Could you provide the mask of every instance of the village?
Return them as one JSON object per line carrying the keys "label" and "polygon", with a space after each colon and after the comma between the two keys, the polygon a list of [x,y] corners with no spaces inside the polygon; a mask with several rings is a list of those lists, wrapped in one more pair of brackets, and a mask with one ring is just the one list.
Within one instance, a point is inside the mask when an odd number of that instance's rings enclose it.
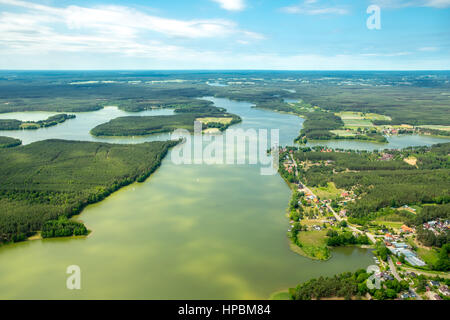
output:
{"label": "village", "polygon": [[[302,225],[300,235],[308,232],[325,235],[329,235],[331,230],[350,233],[356,238],[366,236],[370,241],[370,248],[378,248],[382,246],[388,250],[385,261],[379,254],[378,250],[374,250],[374,278],[381,283],[396,280],[400,282],[409,284],[409,288],[401,293],[395,298],[401,300],[442,300],[450,297],[448,282],[449,277],[448,273],[444,275],[444,281],[437,280],[443,275],[426,271],[427,263],[423,261],[416,251],[416,230],[404,224],[396,228],[381,226],[369,230],[360,226],[349,223],[346,205],[359,199],[352,190],[345,190],[339,193],[337,199],[325,199],[319,196],[300,179],[298,167],[308,165],[319,165],[312,163],[297,163],[291,150],[281,148],[283,170],[296,178],[288,182],[293,190],[295,203],[291,203],[290,224],[288,228],[289,235],[298,228],[298,223]],[[431,231],[437,235],[446,230],[450,229],[449,221],[434,220],[423,223],[423,229]],[[406,205],[395,210],[404,210],[415,214],[416,209]],[[393,155],[384,152],[379,160],[388,161],[392,159]],[[323,148],[319,152],[331,152],[334,150]],[[301,215],[293,214],[292,208],[298,208],[293,212],[301,212]],[[329,165],[332,161],[327,161],[324,165]],[[362,247],[369,247],[367,244]]]}

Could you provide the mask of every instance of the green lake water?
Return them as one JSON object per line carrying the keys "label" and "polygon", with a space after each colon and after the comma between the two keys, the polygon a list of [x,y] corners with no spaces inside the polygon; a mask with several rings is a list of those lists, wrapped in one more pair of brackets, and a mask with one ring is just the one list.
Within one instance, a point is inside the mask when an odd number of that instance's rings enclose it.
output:
{"label": "green lake water", "polygon": [[[311,278],[364,268],[371,264],[373,259],[369,250],[357,248],[341,248],[332,251],[332,259],[325,262],[311,260],[291,252],[286,234],[289,223],[285,215],[291,191],[279,176],[261,176],[259,167],[254,165],[175,165],[168,154],[159,170],[143,184],[134,184],[120,190],[101,202],[87,207],[79,217],[93,232],[88,238],[54,239],[31,241],[0,247],[0,299],[266,299],[272,292],[290,287]],[[96,112],[77,114],[78,118],[52,128],[31,131],[8,131],[0,134],[21,138],[26,143],[51,138],[132,143],[168,138],[168,135],[120,139],[94,139],[88,133],[93,126],[126,113],[115,108],[107,108]],[[301,128],[302,120],[294,116],[250,108],[252,104],[224,99],[213,99],[217,106],[226,108],[231,112],[241,115],[243,122],[231,128],[280,129],[280,144],[291,144]],[[71,265],[80,265],[82,289],[73,291],[66,289],[66,268]],[[146,111],[138,114],[168,114],[171,110]],[[420,136],[412,144],[420,144]],[[49,115],[41,114],[44,119]]]}

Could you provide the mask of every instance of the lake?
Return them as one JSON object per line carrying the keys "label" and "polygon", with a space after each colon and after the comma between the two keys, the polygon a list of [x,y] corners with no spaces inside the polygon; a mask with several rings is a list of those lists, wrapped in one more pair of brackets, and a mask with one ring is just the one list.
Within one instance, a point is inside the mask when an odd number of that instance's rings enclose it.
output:
{"label": "lake", "polygon": [[[291,287],[311,278],[365,268],[374,261],[369,250],[351,247],[334,249],[330,261],[314,261],[296,254],[289,250],[289,241],[286,235],[289,224],[285,213],[290,197],[290,189],[279,176],[261,176],[259,167],[254,165],[175,165],[170,155],[183,146],[177,146],[164,160],[161,167],[145,183],[129,185],[101,202],[87,207],[79,217],[93,232],[88,238],[50,239],[24,242],[0,247],[0,299],[267,299],[272,292]],[[51,138],[132,143],[162,139],[168,139],[169,135],[129,138],[96,139],[88,134],[94,126],[116,117],[129,114],[111,106],[96,112],[76,113],[77,118],[54,127],[32,131],[7,131],[0,134],[20,138],[26,143]],[[255,109],[249,103],[232,101],[225,99],[208,98],[218,106],[240,115],[244,121],[231,129],[280,129],[280,145],[291,144],[301,128],[302,120],[296,116]],[[73,291],[66,289],[66,267],[77,264],[81,269],[82,289]],[[141,115],[171,114],[172,110],[158,110],[137,113]],[[404,144],[433,143],[416,136]],[[47,118],[48,114],[42,112],[41,117]]]}

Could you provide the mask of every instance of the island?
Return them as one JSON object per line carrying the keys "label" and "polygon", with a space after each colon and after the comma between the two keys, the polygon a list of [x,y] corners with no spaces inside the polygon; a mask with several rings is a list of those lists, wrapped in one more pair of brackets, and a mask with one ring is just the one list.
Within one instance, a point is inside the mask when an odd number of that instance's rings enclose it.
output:
{"label": "island", "polygon": [[50,127],[64,122],[67,120],[76,118],[76,115],[60,114],[56,114],[58,115],[51,116],[45,120],[33,121],[24,121],[13,119],[0,119],[0,130],[11,130],[32,129],[36,129]]}
{"label": "island", "polygon": [[185,129],[193,133],[195,120],[201,122],[203,130],[216,129],[223,132],[228,127],[241,121],[239,116],[225,112],[225,110],[219,108],[211,107],[206,109],[200,108],[192,108],[175,110],[176,114],[172,115],[156,116],[136,116],[120,117],[98,126],[91,130],[91,134],[95,136],[139,136],[167,132],[171,132],[177,129]]}

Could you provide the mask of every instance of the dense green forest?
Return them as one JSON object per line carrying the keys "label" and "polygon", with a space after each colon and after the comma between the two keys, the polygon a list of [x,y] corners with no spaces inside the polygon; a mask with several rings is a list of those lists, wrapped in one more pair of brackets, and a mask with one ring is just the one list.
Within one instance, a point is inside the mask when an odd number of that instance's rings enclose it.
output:
{"label": "dense green forest", "polygon": [[170,132],[179,129],[185,129],[190,131],[194,131],[194,123],[197,118],[205,117],[222,118],[233,118],[230,124],[219,124],[216,122],[204,124],[202,128],[214,127],[218,126],[222,131],[231,125],[241,121],[240,117],[236,115],[227,113],[222,109],[210,107],[205,110],[197,110],[198,108],[188,108],[189,111],[194,110],[198,112],[192,113],[176,110],[178,111],[175,115],[155,116],[146,116],[142,117],[136,116],[124,117],[120,117],[112,120],[107,123],[99,125],[91,130],[91,134],[95,136],[134,136],[145,135],[164,132]]}
{"label": "dense green forest", "polygon": [[[417,81],[415,85],[363,86],[356,84],[345,86],[339,86],[329,83],[325,83],[321,85],[317,85],[298,86],[295,96],[300,98],[312,105],[316,105],[322,108],[333,112],[350,111],[355,111],[367,113],[376,113],[390,116],[393,120],[388,124],[397,125],[403,124],[418,125],[449,125],[450,121],[449,107],[450,103],[447,95],[442,95],[442,89],[438,87],[425,86]],[[383,124],[378,121],[377,124]]]}
{"label": "dense green forest", "polygon": [[0,149],[3,148],[9,148],[21,145],[22,143],[22,141],[21,140],[9,137],[0,136]]}
{"label": "dense green forest", "polygon": [[136,83],[134,78],[132,82],[124,81],[120,82],[112,80],[113,77],[95,81],[91,79],[84,81],[75,76],[60,84],[61,78],[56,81],[46,81],[42,79],[19,81],[0,81],[0,113],[24,111],[78,112],[83,112],[99,110],[106,106],[114,105],[125,111],[136,112],[156,108],[181,108],[199,105],[208,106],[210,102],[197,99],[199,97],[214,95],[213,89],[205,84],[179,83]]}
{"label": "dense green forest", "polygon": [[330,229],[327,233],[327,245],[333,247],[343,246],[350,245],[367,245],[371,244],[371,243],[366,235],[356,236],[353,235],[352,232],[346,232],[338,233],[337,231]]}
{"label": "dense green forest", "polygon": [[296,288],[291,288],[289,292],[293,300],[307,300],[327,298],[337,298],[339,297],[347,299],[359,299],[367,293],[369,293],[378,300],[393,299],[397,297],[400,292],[409,289],[409,284],[405,281],[400,282],[396,280],[385,281],[384,284],[387,288],[375,289],[368,289],[366,284],[367,280],[370,276],[363,268],[353,273],[349,272],[344,273],[330,277],[322,277],[310,280],[297,286]]}
{"label": "dense green forest", "polygon": [[344,124],[341,119],[341,118],[331,113],[319,111],[314,111],[316,112],[306,113],[306,120],[303,124],[303,128],[297,141],[301,141],[305,139],[318,140],[329,140],[337,137],[337,135],[330,132],[330,130],[335,130],[340,128],[344,126]]}
{"label": "dense green forest", "polygon": [[[297,287],[288,290],[292,300],[306,300],[330,298],[360,299],[368,293],[376,300],[390,300],[398,298],[399,294],[410,290],[410,283],[404,280],[400,281],[396,280],[389,280],[383,281],[380,289],[368,289],[367,282],[370,276],[363,268],[353,273],[348,272],[330,277],[322,277],[310,280],[298,285]],[[419,274],[415,280],[415,286],[417,282],[417,292],[422,293],[426,292],[426,286],[430,279],[432,279],[446,285],[450,285],[450,280],[437,277],[431,278]]]}
{"label": "dense green forest", "polygon": [[[57,140],[46,140],[23,146],[0,150],[0,219],[0,242],[18,241],[24,239],[35,231],[42,230],[44,224],[49,221],[56,220],[61,216],[70,217],[78,213],[88,204],[98,202],[120,188],[136,181],[143,182],[157,169],[170,147],[174,146],[178,142],[155,142],[133,145],[119,145],[103,143],[84,142]],[[57,229],[52,223],[46,226],[46,231]]]}
{"label": "dense green forest", "polygon": [[35,129],[54,126],[60,123],[62,123],[69,119],[73,119],[77,116],[73,115],[63,114],[56,114],[58,115],[51,116],[45,120],[33,121],[23,121],[12,119],[0,119],[0,130],[10,130],[31,129]]}

